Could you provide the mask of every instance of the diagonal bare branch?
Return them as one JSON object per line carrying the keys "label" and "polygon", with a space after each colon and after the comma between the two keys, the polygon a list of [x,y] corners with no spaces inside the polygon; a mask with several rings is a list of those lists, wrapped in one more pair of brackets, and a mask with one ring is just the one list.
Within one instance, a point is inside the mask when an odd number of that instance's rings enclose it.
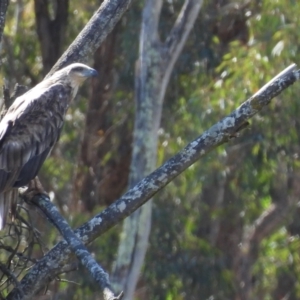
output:
{"label": "diagonal bare branch", "polygon": [[58,210],[52,202],[47,194],[41,193],[38,194],[30,192],[23,193],[23,195],[25,202],[31,203],[37,206],[48,218],[51,222],[59,231],[63,237],[68,243],[72,251],[74,252],[78,259],[82,264],[88,271],[92,277],[98,284],[103,294],[105,300],[115,300],[120,299],[121,295],[115,296],[112,290],[108,275],[92,256],[79,238],[73,231],[65,219],[61,215]]}
{"label": "diagonal bare branch", "polygon": [[[191,1],[187,0],[183,7],[175,25],[169,36],[173,38],[174,46],[166,51],[166,46],[160,42],[158,34],[158,26],[162,4],[162,0],[147,0],[144,6],[142,16],[142,23],[139,42],[139,58],[136,65],[135,82],[135,99],[136,109],[135,113],[134,138],[132,153],[131,169],[129,177],[129,189],[155,169],[156,163],[157,142],[158,138],[157,134],[161,121],[161,116],[165,91],[175,62],[193,25],[201,5],[201,1]],[[133,299],[142,264],[146,253],[151,226],[152,201],[148,201],[148,203],[142,207],[125,220],[121,236],[126,236],[119,243],[117,259],[114,264],[113,277],[112,282],[117,290],[124,290],[125,299]]]}
{"label": "diagonal bare branch", "polygon": [[112,30],[125,12],[128,8],[132,0],[105,0],[100,7],[87,24],[77,37],[49,72],[46,77],[48,77],[56,71],[74,62],[87,62],[87,59],[97,50],[101,43]]}
{"label": "diagonal bare branch", "polygon": [[[181,151],[152,173],[139,182],[136,186],[129,190],[126,194],[113,204],[75,231],[77,235],[86,245],[129,215],[151,198],[156,193],[163,188],[177,176],[198,160],[203,156],[220,145],[227,142],[238,135],[239,131],[245,128],[248,120],[269,104],[271,100],[287,88],[300,79],[300,70],[293,71],[296,65],[292,66],[283,71],[277,79],[272,81],[261,89],[229,115],[211,127],[196,139],[190,143]],[[31,299],[36,292],[54,278],[61,268],[71,257],[71,252],[66,241],[62,241],[56,245],[53,249],[36,264],[22,280],[19,286],[25,295],[25,299]],[[7,297],[8,300],[17,299],[20,292],[16,287]]]}

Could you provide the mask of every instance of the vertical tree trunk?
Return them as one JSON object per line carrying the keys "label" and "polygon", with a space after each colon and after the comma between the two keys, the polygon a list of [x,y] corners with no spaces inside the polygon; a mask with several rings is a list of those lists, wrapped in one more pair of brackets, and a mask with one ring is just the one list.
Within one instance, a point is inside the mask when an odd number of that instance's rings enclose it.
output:
{"label": "vertical tree trunk", "polygon": [[[147,0],[143,9],[142,24],[140,35],[139,57],[136,68],[135,91],[136,114],[135,119],[133,150],[129,187],[132,187],[140,180],[154,169],[156,165],[156,158],[158,135],[158,130],[160,125],[163,101],[167,86],[175,63],[184,45],[188,35],[195,21],[203,1],[187,0],[184,5],[173,28],[164,44],[159,41],[158,34],[158,26],[162,4],[162,0]],[[124,300],[132,300],[146,252],[151,226],[151,220],[152,202],[150,201],[132,215],[125,220],[113,273],[113,282],[117,290],[124,290]]]}
{"label": "vertical tree trunk", "polygon": [[[157,28],[162,2],[162,0],[148,0],[144,8],[142,26],[140,36],[139,59],[136,66],[135,89],[135,102],[136,106],[135,119],[133,150],[129,183],[129,188],[133,187],[137,182],[151,172],[155,167],[156,163],[157,133],[160,121],[160,115],[156,121],[155,115],[162,102],[157,97],[161,87],[162,70],[160,49],[157,44]],[[140,269],[143,263],[147,247],[151,226],[151,218],[152,202],[150,201],[126,219],[123,226],[123,230],[113,277],[117,289],[124,290],[124,299],[132,299],[139,275]]]}

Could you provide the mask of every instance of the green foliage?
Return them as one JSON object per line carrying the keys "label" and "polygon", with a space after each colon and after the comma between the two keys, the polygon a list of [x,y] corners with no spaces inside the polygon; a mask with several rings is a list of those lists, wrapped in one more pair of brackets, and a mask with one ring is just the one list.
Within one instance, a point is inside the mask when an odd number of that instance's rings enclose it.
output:
{"label": "green foliage", "polygon": [[[299,104],[298,97],[299,87],[296,83],[293,87],[273,101],[269,108],[252,120],[249,129],[243,132],[240,138],[210,154],[190,168],[163,192],[156,197],[157,204],[154,216],[154,230],[152,236],[150,253],[144,270],[153,268],[153,259],[161,253],[166,253],[160,261],[161,269],[168,273],[172,265],[174,269],[178,268],[176,279],[162,292],[161,279],[154,276],[148,279],[161,290],[155,290],[154,294],[163,295],[156,299],[176,298],[183,294],[190,299],[198,299],[197,294],[206,300],[212,295],[217,299],[233,299],[235,294],[233,263],[234,247],[221,240],[230,234],[235,235],[242,242],[243,233],[273,202],[272,193],[273,187],[277,185],[277,177],[281,164],[287,165],[290,170],[298,168],[299,138]],[[177,87],[177,101],[165,108],[164,128],[161,135],[161,146],[159,150],[159,163],[178,151],[187,143],[234,109],[285,67],[299,60],[297,50],[299,42],[296,28],[299,28],[298,2],[290,1],[288,5],[283,1],[264,1],[260,13],[249,20],[250,39],[248,45],[243,45],[237,41],[231,43],[228,51],[212,75],[207,74],[197,63],[189,73],[184,73],[173,79]],[[256,278],[254,293],[261,299],[274,299],[272,295],[280,277],[278,271],[283,268],[298,278],[298,255],[299,247],[298,236],[292,235],[284,226],[281,229],[265,239],[260,248],[258,258],[253,267],[252,276]],[[217,205],[214,191],[222,188],[221,181],[225,180],[223,202]],[[191,267],[195,273],[186,267],[186,261],[182,264],[183,256],[192,259]],[[216,239],[212,242],[213,226],[217,226],[219,221],[220,225]],[[184,282],[179,290],[172,287],[177,281]],[[299,293],[296,287],[291,292],[298,299]],[[283,221],[282,225],[287,225],[292,221],[291,217]],[[195,289],[189,285],[188,280],[195,281]],[[197,255],[192,256],[193,248],[198,250]],[[218,39],[213,39],[217,46]],[[158,249],[153,249],[156,243]],[[191,59],[190,66],[194,63]],[[168,245],[166,250],[163,245]],[[176,73],[180,73],[177,67]]]}

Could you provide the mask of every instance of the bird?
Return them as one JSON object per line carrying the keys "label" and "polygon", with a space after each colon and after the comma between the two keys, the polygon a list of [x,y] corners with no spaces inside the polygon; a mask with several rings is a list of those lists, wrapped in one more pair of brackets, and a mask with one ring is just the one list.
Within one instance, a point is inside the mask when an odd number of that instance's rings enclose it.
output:
{"label": "bird", "polygon": [[42,165],[50,153],[54,145],[59,139],[63,125],[65,115],[70,104],[75,97],[79,87],[87,78],[97,76],[98,72],[94,69],[84,64],[78,63],[74,63],[57,71],[24,94],[15,99],[0,122],[0,231],[5,226],[10,207],[16,202],[18,195],[18,188],[25,186],[37,175]]}

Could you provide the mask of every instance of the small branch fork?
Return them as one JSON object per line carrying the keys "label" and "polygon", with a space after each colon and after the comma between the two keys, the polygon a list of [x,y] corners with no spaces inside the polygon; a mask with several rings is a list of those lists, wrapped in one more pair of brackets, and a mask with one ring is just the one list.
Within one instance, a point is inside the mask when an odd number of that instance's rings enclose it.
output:
{"label": "small branch fork", "polygon": [[67,242],[71,249],[85,268],[89,271],[90,274],[99,285],[103,292],[104,300],[117,300],[121,299],[123,294],[122,291],[119,296],[115,296],[112,290],[108,275],[103,269],[96,261],[91,255],[80,239],[73,231],[67,222],[62,216],[59,212],[55,205],[51,202],[49,196],[45,193],[43,188],[37,176],[34,180],[32,180],[27,191],[21,195],[26,203],[35,205],[44,213],[49,220],[58,230],[63,237]]}
{"label": "small branch fork", "polygon": [[[184,149],[166,162],[160,167],[142,180],[117,201],[75,231],[76,236],[85,244],[89,243],[132,213],[143,204],[196,161],[209,152],[233,138],[237,137],[239,132],[247,126],[247,120],[257,114],[261,109],[269,104],[271,100],[287,88],[300,79],[300,70],[295,70],[297,65],[293,64],[287,68],[278,75],[230,114],[214,125],[193,141],[187,145]],[[22,290],[25,296],[21,299],[31,299],[36,292],[50,281],[54,276],[60,272],[61,266],[68,262],[71,257],[71,253],[69,249],[69,244],[65,241],[61,241],[46,255],[35,264],[22,280],[18,287],[14,288],[8,296],[6,300],[19,299]]]}

